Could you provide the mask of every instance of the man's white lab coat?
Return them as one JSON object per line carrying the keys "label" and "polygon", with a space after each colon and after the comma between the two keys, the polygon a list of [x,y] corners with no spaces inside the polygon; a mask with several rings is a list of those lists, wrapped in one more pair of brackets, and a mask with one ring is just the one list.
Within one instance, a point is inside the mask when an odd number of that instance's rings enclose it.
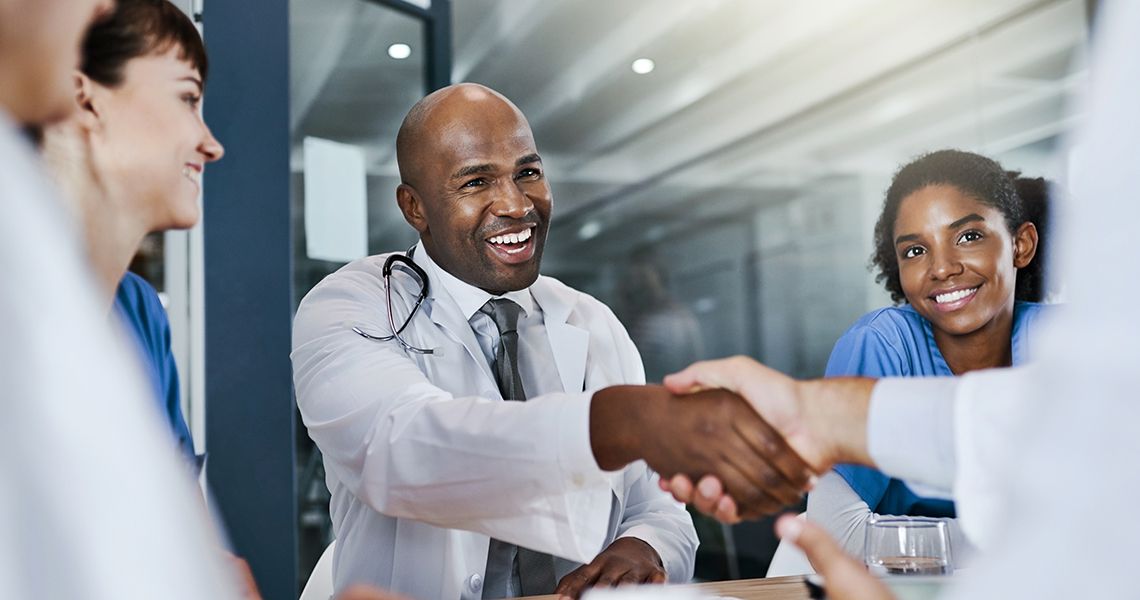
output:
{"label": "man's white lab coat", "polygon": [[[297,401],[309,433],[323,454],[332,498],[331,510],[337,541],[333,577],[338,590],[352,583],[369,583],[420,598],[479,598],[490,536],[577,562],[588,562],[616,537],[635,536],[647,542],[660,554],[671,582],[691,578],[697,539],[687,512],[656,487],[656,476],[640,461],[618,472],[606,473],[598,468],[589,443],[589,401],[592,391],[607,385],[644,382],[644,371],[635,347],[611,311],[600,302],[544,276],[529,289],[542,311],[564,393],[542,395],[523,402],[504,402],[472,328],[438,280],[430,281],[431,294],[402,335],[413,346],[439,349],[435,355],[408,354],[396,341],[378,342],[352,332],[354,326],[376,337],[389,334],[382,266],[387,254],[354,261],[325,279],[305,297],[296,315],[292,355]],[[398,270],[393,277],[392,304],[397,328],[409,313],[419,291],[413,279]]]}

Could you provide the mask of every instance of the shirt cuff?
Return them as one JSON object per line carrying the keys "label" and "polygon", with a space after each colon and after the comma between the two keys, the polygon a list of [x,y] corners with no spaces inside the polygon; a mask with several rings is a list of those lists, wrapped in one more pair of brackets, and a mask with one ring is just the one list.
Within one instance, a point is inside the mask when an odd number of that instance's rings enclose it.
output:
{"label": "shirt cuff", "polygon": [[945,378],[886,378],[879,381],[873,389],[868,419],[868,452],[880,470],[894,477],[918,482],[947,490],[952,489],[955,473],[955,450],[954,399],[959,379]]}
{"label": "shirt cuff", "polygon": [[643,541],[653,549],[666,572],[668,583],[684,583],[691,579],[692,572],[670,564],[669,560],[672,556],[669,552],[670,546],[662,538],[658,528],[644,524],[639,524],[633,526],[616,536],[615,540],[623,538],[634,538]]}
{"label": "shirt cuff", "polygon": [[561,468],[566,477],[566,485],[569,490],[581,489],[607,481],[605,472],[600,468],[594,456],[590,439],[590,408],[594,391],[589,391],[578,394],[567,394],[560,412],[558,422],[562,424],[559,428],[558,460]]}

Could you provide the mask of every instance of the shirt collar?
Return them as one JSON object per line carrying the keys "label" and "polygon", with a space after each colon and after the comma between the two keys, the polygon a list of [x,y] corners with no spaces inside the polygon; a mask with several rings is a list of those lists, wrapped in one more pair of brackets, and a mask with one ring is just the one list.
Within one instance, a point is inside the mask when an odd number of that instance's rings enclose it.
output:
{"label": "shirt collar", "polygon": [[435,278],[456,303],[465,319],[470,320],[488,300],[497,297],[509,299],[521,306],[526,317],[532,314],[535,305],[529,288],[508,292],[500,296],[495,296],[479,288],[461,280],[441,267],[432,259],[420,241],[415,248],[415,254],[417,262],[421,262],[429,274],[429,278]]}

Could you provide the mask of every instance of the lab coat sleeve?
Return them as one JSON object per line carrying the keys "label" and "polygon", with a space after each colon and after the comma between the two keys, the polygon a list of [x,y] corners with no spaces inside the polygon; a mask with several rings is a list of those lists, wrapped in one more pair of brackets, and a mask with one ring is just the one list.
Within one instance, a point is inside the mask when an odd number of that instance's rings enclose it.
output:
{"label": "lab coat sleeve", "polygon": [[956,462],[954,489],[958,517],[968,539],[984,551],[992,547],[994,533],[1001,530],[1000,525],[1012,507],[1006,505],[1009,481],[1016,481],[1024,454],[1016,441],[1032,438],[1026,428],[1034,423],[1036,415],[1024,401],[1024,389],[1028,388],[1039,366],[1026,366],[1009,369],[996,369],[971,373],[963,377],[957,391],[955,406],[955,452]]}
{"label": "lab coat sleeve", "polygon": [[293,361],[297,401],[307,430],[322,452],[327,468],[360,500],[382,514],[426,522],[440,527],[465,529],[586,563],[600,551],[605,539],[612,492],[607,474],[596,465],[589,443],[589,393],[549,394],[522,403],[475,397],[457,397],[432,384],[397,344],[366,340],[349,329],[355,324],[385,333],[389,329],[383,313],[384,293],[377,273],[350,265],[318,285],[303,301],[295,318]]}
{"label": "lab coat sleeve", "polygon": [[696,550],[699,543],[691,518],[684,507],[659,489],[657,484],[658,476],[645,466],[644,462],[639,461],[627,467],[632,484],[627,488],[625,512],[616,537],[635,537],[646,542],[659,554],[670,583],[681,583],[689,581],[693,574]]}
{"label": "lab coat sleeve", "polygon": [[1028,421],[1020,390],[1036,367],[1028,366],[1008,369],[996,369],[970,373],[957,378],[883,379],[874,388],[868,422],[868,441],[870,453],[879,468],[893,476],[953,491],[959,523],[967,539],[983,551],[992,543],[991,536],[1006,507],[1002,502],[1004,483],[1016,474],[1018,453],[1010,445]]}
{"label": "lab coat sleeve", "polygon": [[869,453],[878,468],[891,476],[932,486],[944,490],[952,489],[955,472],[955,396],[961,379],[948,378],[885,378],[877,382],[872,393],[867,425],[867,440]]}
{"label": "lab coat sleeve", "polygon": [[[670,583],[688,582],[692,577],[695,565],[695,555],[699,543],[691,517],[681,504],[674,501],[670,495],[661,491],[658,485],[659,476],[642,461],[636,461],[625,468],[626,502],[623,517],[616,537],[635,537],[646,542],[659,554]],[[644,384],[645,377],[640,355],[624,328],[607,308],[605,309],[619,350],[616,354],[622,358],[624,375],[627,383]]]}

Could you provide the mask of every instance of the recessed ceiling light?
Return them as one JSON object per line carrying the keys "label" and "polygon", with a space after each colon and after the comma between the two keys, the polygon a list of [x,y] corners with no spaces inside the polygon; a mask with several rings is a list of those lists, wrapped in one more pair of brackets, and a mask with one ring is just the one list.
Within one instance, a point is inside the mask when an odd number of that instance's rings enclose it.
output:
{"label": "recessed ceiling light", "polygon": [[388,49],[388,54],[391,58],[399,60],[405,59],[409,57],[411,53],[411,49],[409,45],[401,43],[397,43],[389,46]]}
{"label": "recessed ceiling light", "polygon": [[655,67],[655,64],[653,60],[648,58],[640,58],[633,61],[631,67],[634,72],[638,74],[647,74],[653,71]]}

